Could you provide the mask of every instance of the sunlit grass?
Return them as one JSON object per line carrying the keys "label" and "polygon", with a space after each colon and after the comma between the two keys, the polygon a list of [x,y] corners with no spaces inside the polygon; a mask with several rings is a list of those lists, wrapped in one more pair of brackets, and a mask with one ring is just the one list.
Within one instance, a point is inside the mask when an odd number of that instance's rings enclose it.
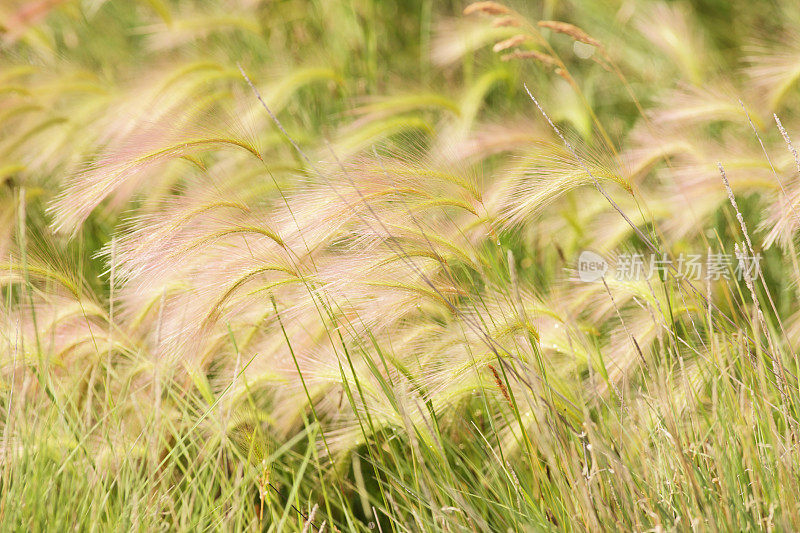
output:
{"label": "sunlit grass", "polygon": [[[3,6],[0,66],[0,455],[0,523],[8,530],[526,531],[799,530],[798,342],[798,155],[796,4],[782,1],[760,13],[740,1],[716,10],[717,23],[698,5],[652,2],[513,5],[495,3],[256,1],[12,2]],[[580,281],[574,268],[583,249],[613,259],[639,252],[648,270],[652,254],[727,254],[731,259],[723,276],[689,279],[668,268],[647,279]],[[736,254],[761,255],[761,276],[736,278]]]}

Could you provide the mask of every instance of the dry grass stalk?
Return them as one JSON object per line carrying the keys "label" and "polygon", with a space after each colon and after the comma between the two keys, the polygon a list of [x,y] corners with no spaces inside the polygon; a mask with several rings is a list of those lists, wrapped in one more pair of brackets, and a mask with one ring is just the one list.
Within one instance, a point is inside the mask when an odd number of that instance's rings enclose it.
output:
{"label": "dry grass stalk", "polygon": [[494,380],[498,388],[502,394],[505,400],[508,404],[513,410],[513,404],[510,397],[508,390],[495,367],[489,363],[488,367],[493,375]]}
{"label": "dry grass stalk", "polygon": [[550,29],[558,33],[566,34],[576,40],[599,48],[601,46],[600,42],[590,36],[580,28],[572,24],[559,21],[539,21],[537,26]]}
{"label": "dry grass stalk", "polygon": [[557,65],[558,63],[553,57],[547,54],[531,50],[529,51],[516,50],[516,51],[506,54],[501,57],[501,61],[509,61],[513,59],[533,59],[538,61],[547,66]]}
{"label": "dry grass stalk", "polygon": [[496,19],[492,24],[493,27],[518,27],[522,25],[520,21],[516,17],[510,16],[506,16]]}
{"label": "dry grass stalk", "polygon": [[723,182],[726,189],[729,200],[735,211],[737,219],[747,243],[748,250],[754,255],[754,251],[746,225],[743,216],[738,207],[736,200],[725,171],[720,162],[718,162],[717,165]]}
{"label": "dry grass stalk", "polygon": [[573,80],[572,78],[566,70],[560,67],[559,67],[555,69],[555,73],[560,76],[566,81],[571,83]]}
{"label": "dry grass stalk", "polygon": [[493,46],[493,52],[499,52],[511,48],[518,46],[523,43],[530,40],[532,38],[530,36],[523,34],[519,34],[504,40],[497,43]]}
{"label": "dry grass stalk", "polygon": [[309,529],[312,524],[316,514],[319,508],[319,505],[315,503],[308,516],[306,520],[303,528],[302,533],[308,533]]}
{"label": "dry grass stalk", "polygon": [[476,2],[466,7],[463,12],[465,16],[475,13],[484,13],[490,15],[506,15],[511,12],[508,8],[496,2],[488,1],[483,1],[479,2]]}
{"label": "dry grass stalk", "polygon": [[798,173],[800,173],[800,157],[797,151],[794,147],[788,134],[788,133],[781,122],[777,114],[773,114],[774,119],[791,155],[792,153],[797,169]]}

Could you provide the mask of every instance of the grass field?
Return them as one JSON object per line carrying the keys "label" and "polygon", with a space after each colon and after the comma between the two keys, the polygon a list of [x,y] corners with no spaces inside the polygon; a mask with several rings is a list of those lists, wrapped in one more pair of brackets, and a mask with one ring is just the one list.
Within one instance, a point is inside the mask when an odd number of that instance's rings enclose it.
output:
{"label": "grass field", "polygon": [[0,531],[444,531],[800,531],[800,305],[800,38],[800,4],[792,0],[604,0],[477,2],[402,0],[5,0],[0,9]]}

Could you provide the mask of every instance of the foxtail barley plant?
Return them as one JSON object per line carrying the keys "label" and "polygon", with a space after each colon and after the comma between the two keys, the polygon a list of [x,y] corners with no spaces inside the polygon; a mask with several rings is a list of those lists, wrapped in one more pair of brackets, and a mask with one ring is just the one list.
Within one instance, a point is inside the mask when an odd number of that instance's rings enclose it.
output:
{"label": "foxtail barley plant", "polygon": [[791,531],[800,529],[800,401],[799,216],[800,47],[795,36],[800,7],[788,0],[756,6],[748,2],[490,2],[253,0],[9,1],[0,6],[0,521],[4,530],[467,531]]}

